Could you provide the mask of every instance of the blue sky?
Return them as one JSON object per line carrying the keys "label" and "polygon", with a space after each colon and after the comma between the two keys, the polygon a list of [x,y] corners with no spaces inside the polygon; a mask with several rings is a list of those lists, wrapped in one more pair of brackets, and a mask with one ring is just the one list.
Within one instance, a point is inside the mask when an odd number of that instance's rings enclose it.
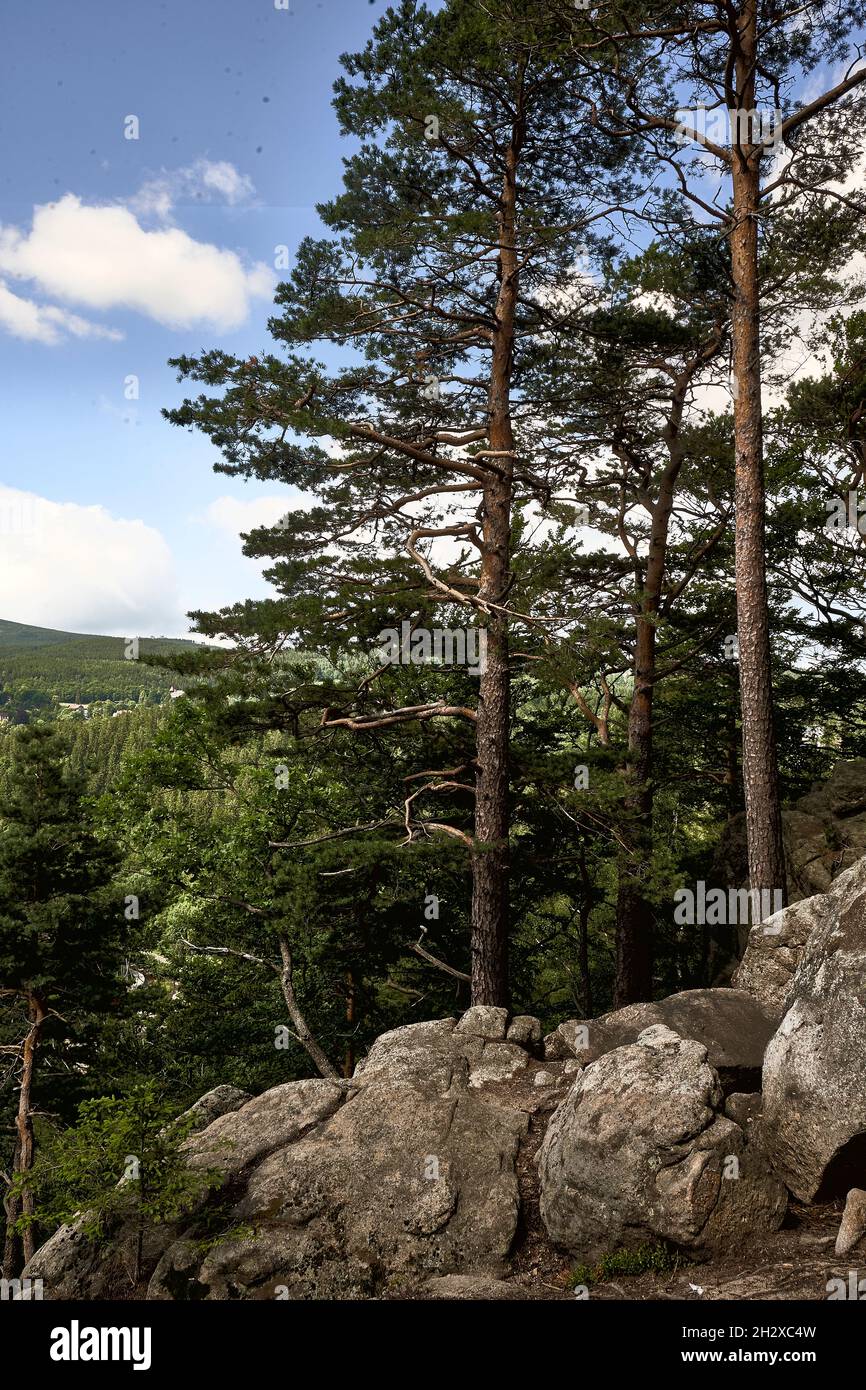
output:
{"label": "blue sky", "polygon": [[212,609],[268,591],[259,566],[243,557],[238,533],[279,518],[292,503],[291,492],[213,474],[214,452],[202,437],[178,431],[160,416],[185,394],[166,359],[216,346],[243,356],[266,349],[278,247],[292,256],[302,236],[320,229],[314,206],[339,191],[346,145],[340,138],[330,100],[341,53],[362,48],[386,0],[287,0],[188,0],[44,0],[7,7],[0,23],[0,482],[0,618],[116,635],[185,634],[188,609]]}
{"label": "blue sky", "polygon": [[274,0],[176,0],[118,4],[116,0],[46,1],[5,8],[0,49],[0,393],[3,424],[0,464],[0,618],[119,634],[186,631],[185,610],[211,608],[267,590],[255,565],[241,556],[237,531],[284,511],[288,493],[212,474],[213,451],[204,440],[171,427],[159,414],[184,394],[165,359],[213,345],[246,355],[266,345],[277,246],[295,249],[300,238],[318,227],[314,206],[338,191],[344,153],[330,101],[340,53],[361,48],[384,5],[363,0],[290,0],[291,11],[275,8]]}

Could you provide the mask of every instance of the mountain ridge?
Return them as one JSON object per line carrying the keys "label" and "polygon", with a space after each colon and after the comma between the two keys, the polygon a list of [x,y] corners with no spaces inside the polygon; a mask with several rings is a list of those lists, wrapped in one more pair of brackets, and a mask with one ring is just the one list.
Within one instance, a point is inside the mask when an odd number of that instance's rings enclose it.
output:
{"label": "mountain ridge", "polygon": [[[127,639],[108,635],[74,632],[21,623],[0,618],[0,649],[50,647],[85,642],[124,644]],[[174,646],[195,646],[191,639],[156,636],[140,638],[143,642],[164,644]],[[94,655],[106,655],[106,649],[103,645]]]}

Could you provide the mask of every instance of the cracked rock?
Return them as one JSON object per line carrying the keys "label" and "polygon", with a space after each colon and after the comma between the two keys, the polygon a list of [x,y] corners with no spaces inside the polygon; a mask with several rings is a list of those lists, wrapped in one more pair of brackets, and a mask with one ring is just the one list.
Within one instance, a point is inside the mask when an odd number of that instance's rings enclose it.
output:
{"label": "cracked rock", "polygon": [[662,1023],[643,1031],[635,1043],[608,1052],[584,1070],[552,1118],[539,1155],[542,1218],[552,1241],[585,1259],[593,1260],[614,1249],[663,1239],[685,1248],[731,1248],[781,1224],[788,1204],[783,1186],[771,1173],[762,1154],[748,1146],[742,1129],[722,1113],[723,1095],[717,1072],[709,1065],[704,1044],[682,1037]]}

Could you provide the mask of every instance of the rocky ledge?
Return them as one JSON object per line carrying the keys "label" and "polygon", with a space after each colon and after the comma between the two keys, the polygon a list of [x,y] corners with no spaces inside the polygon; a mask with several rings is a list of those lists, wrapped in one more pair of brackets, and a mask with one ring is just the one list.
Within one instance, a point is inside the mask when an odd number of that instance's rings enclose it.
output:
{"label": "rocky ledge", "polygon": [[[832,1298],[833,1280],[857,1280],[866,1222],[866,865],[862,860],[819,897],[795,904],[754,933],[734,988],[690,991],[588,1020],[569,1020],[543,1040],[539,1020],[490,1007],[398,1029],[376,1040],[346,1090],[326,1080],[292,1081],[254,1097],[224,1086],[198,1101],[186,1150],[189,1165],[221,1171],[223,1183],[183,1222],[147,1233],[137,1296],[162,1300],[462,1298],[573,1298],[574,1270],[617,1252],[659,1247],[675,1255],[670,1271],[619,1281],[602,1277],[593,1297]],[[62,1228],[37,1252],[24,1274],[43,1280],[46,1298],[112,1299],[126,1278],[135,1231],[122,1223],[98,1246],[87,1239],[79,1223]]]}

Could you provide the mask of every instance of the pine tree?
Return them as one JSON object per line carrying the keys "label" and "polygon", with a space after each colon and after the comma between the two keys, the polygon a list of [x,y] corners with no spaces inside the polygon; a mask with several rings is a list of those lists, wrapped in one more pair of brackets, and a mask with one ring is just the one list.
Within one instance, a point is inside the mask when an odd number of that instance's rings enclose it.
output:
{"label": "pine tree", "polygon": [[[703,628],[680,615],[698,575],[705,590],[700,607],[707,618],[707,595],[728,579],[716,559],[730,519],[730,451],[723,450],[694,402],[700,389],[720,380],[728,339],[725,257],[713,234],[692,235],[654,244],[606,278],[604,304],[575,323],[574,341],[566,353],[558,347],[543,368],[550,371],[550,396],[559,382],[560,405],[548,426],[570,442],[584,462],[579,494],[586,498],[593,528],[610,536],[611,546],[578,554],[557,548],[550,553],[563,603],[575,605],[581,618],[575,626],[593,657],[570,671],[569,688],[604,746],[611,743],[611,709],[620,709],[626,723],[618,889],[616,1003],[622,1005],[653,997],[652,946],[654,912],[649,893],[653,856],[655,700],[659,686],[671,670],[683,670],[707,645],[721,646],[722,633],[712,621]],[[599,705],[580,690],[581,668],[604,693]]]}
{"label": "pine tree", "polygon": [[[556,627],[556,593],[523,593],[517,585],[517,548],[531,518],[571,518],[573,464],[566,449],[543,431],[546,400],[522,394],[521,379],[536,352],[570,333],[575,303],[593,292],[575,270],[582,256],[605,250],[595,224],[634,192],[617,170],[618,156],[584,118],[582,77],[568,58],[556,18],[540,16],[531,0],[453,1],[435,13],[406,0],[380,22],[365,52],[346,58],[335,102],[344,132],[366,143],[347,162],[344,193],[320,211],[332,236],[303,243],[292,276],[280,289],[271,332],[286,351],[239,362],[218,351],[177,361],[182,376],[225,389],[221,397],[202,396],[167,414],[176,423],[200,428],[222,449],[224,472],[277,480],[316,494],[317,503],[249,536],[245,553],[276,560],[270,572],[283,600],[196,616],[200,629],[260,647],[293,639],[324,653],[342,648],[372,654],[378,629],[404,631],[404,650],[450,620],[471,625],[466,637],[487,644],[477,689],[455,676],[448,692],[413,705],[395,706],[387,662],[373,661],[322,710],[321,729],[367,736],[433,721],[468,726],[472,742],[458,761],[419,771],[406,807],[409,834],[451,834],[467,847],[472,863],[472,997],[475,1003],[507,1003],[512,681],[516,642],[540,649]],[[455,791],[475,799],[471,833],[422,812]],[[313,348],[339,360],[352,365],[330,371],[310,358]]]}
{"label": "pine tree", "polygon": [[[735,455],[735,544],[743,740],[743,772],[752,888],[785,891],[785,875],[772,684],[766,553],[762,375],[783,310],[789,337],[796,333],[796,315],[814,298],[825,269],[843,266],[853,247],[862,243],[866,206],[863,190],[841,191],[862,150],[866,70],[859,61],[858,37],[866,17],[863,0],[823,0],[788,6],[774,0],[634,5],[628,1],[603,6],[591,21],[596,41],[587,40],[583,21],[574,27],[574,54],[587,73],[587,97],[601,131],[642,148],[658,179],[671,181],[663,203],[690,205],[698,222],[716,224],[729,247]],[[824,65],[841,73],[839,80],[805,100],[802,94]],[[728,200],[714,196],[706,181],[708,156],[714,161]],[[622,64],[622,54],[638,44],[645,59],[638,74]],[[773,241],[784,244],[783,256],[773,258]]]}
{"label": "pine tree", "polygon": [[[0,812],[0,993],[4,1014],[4,1035],[20,1038],[3,1049],[15,1059],[13,1072],[18,1084],[13,1174],[26,1174],[34,1163],[34,1116],[40,1091],[40,1073],[44,1051],[66,1049],[66,1067],[86,1065],[91,1054],[88,1043],[94,1017],[116,1006],[122,990],[119,973],[123,912],[119,902],[111,900],[109,885],[116,865],[113,850],[95,836],[81,783],[68,772],[63,736],[45,725],[33,725],[16,732],[11,742],[9,775]],[[31,1215],[32,1196],[25,1190],[6,1199],[5,1277],[15,1277],[22,1255],[25,1262],[34,1253],[33,1233],[26,1224],[19,1243],[12,1226],[17,1218]]]}

